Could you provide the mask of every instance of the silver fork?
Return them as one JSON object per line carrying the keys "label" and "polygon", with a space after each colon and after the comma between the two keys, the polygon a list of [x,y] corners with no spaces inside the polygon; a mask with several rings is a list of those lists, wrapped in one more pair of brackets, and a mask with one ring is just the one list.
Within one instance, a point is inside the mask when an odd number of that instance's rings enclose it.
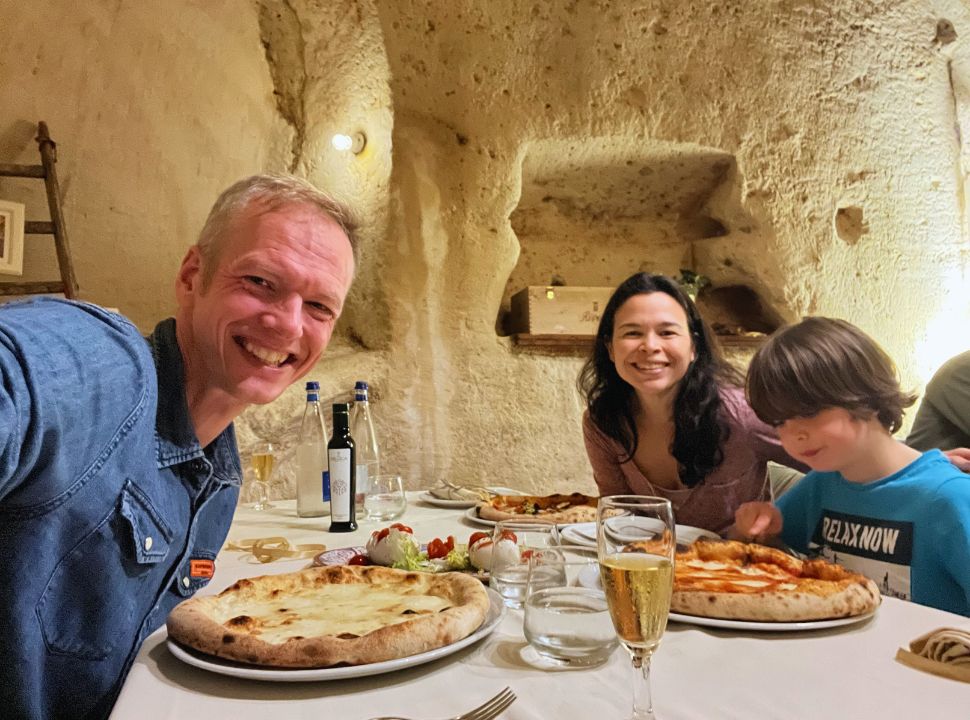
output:
{"label": "silver fork", "polygon": [[[446,720],[492,720],[508,708],[517,697],[514,693],[508,686],[495,696],[479,706],[469,711]],[[411,719],[395,716],[382,716],[370,720],[409,720]]]}

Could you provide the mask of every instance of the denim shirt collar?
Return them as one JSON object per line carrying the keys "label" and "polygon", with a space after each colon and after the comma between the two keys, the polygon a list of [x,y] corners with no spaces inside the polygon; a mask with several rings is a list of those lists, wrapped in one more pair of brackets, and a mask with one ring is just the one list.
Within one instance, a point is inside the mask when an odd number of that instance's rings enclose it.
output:
{"label": "denim shirt collar", "polygon": [[176,334],[176,322],[174,318],[168,318],[157,325],[148,341],[153,353],[157,372],[158,400],[156,419],[157,464],[159,469],[205,457],[212,463],[213,473],[225,483],[236,485],[241,483],[241,473],[233,424],[231,424],[203,451],[196,436],[187,403],[184,384],[184,365]]}

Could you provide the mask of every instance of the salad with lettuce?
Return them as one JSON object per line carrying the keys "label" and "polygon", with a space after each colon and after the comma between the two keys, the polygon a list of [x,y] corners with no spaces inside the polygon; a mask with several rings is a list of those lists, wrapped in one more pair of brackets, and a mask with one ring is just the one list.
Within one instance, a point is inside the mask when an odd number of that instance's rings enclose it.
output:
{"label": "salad with lettuce", "polygon": [[[453,535],[444,539],[434,538],[424,547],[415,539],[411,528],[398,522],[388,527],[373,532],[366,545],[366,551],[351,558],[348,564],[365,565],[370,564],[381,565],[410,571],[438,572],[488,570],[490,565],[492,539],[489,534],[482,532],[473,533],[466,544],[457,542]],[[507,542],[504,537],[501,542]]]}

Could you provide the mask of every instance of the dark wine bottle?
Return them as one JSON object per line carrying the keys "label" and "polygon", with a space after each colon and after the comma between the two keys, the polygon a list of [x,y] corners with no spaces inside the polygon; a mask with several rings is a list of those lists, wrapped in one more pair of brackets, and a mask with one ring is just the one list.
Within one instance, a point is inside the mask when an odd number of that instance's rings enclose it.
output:
{"label": "dark wine bottle", "polygon": [[336,403],[332,405],[333,423],[333,434],[327,446],[331,497],[331,522],[329,532],[351,532],[357,529],[355,509],[356,479],[356,447],[349,430],[349,403]]}

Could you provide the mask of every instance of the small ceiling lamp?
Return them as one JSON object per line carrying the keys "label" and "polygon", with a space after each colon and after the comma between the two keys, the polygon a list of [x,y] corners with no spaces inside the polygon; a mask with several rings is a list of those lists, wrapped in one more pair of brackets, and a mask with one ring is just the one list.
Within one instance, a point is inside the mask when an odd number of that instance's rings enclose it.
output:
{"label": "small ceiling lamp", "polygon": [[357,132],[352,135],[340,134],[335,134],[332,138],[332,144],[335,149],[339,151],[344,151],[351,150],[355,155],[361,153],[366,145],[366,137],[363,132]]}

